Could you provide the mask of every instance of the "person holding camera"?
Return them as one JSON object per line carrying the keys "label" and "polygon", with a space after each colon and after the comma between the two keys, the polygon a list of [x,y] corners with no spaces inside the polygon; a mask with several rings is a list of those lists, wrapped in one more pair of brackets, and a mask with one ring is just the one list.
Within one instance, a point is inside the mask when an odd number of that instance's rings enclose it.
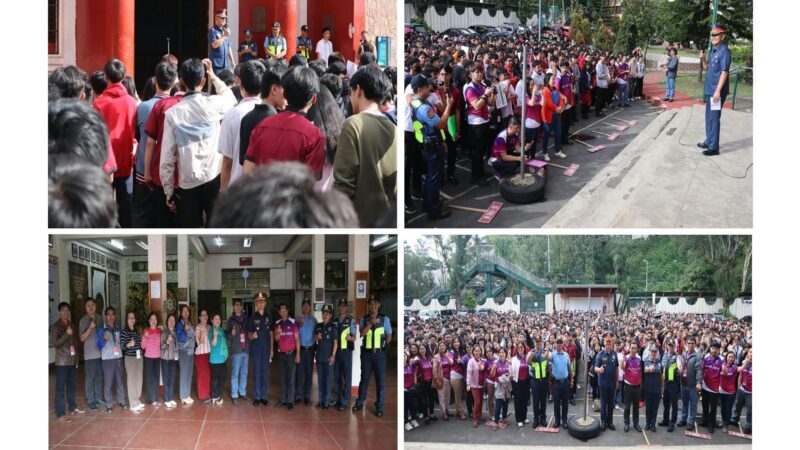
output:
{"label": "person holding camera", "polygon": [[209,59],[211,60],[214,74],[216,75],[223,70],[228,70],[232,72],[235,65],[230,40],[230,30],[227,24],[227,10],[223,8],[216,10],[214,18],[214,26],[210,28],[208,33],[209,51]]}

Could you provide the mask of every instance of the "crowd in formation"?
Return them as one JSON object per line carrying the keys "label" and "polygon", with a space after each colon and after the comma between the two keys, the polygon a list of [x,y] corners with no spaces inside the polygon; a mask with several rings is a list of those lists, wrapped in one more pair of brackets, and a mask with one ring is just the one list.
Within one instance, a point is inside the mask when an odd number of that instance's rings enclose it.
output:
{"label": "crowd in formation", "polygon": [[[613,411],[624,407],[624,431],[640,430],[640,407],[644,409],[644,428],[653,432],[663,426],[671,433],[677,426],[692,431],[705,426],[710,434],[717,428],[742,426],[745,433],[752,433],[752,329],[749,323],[737,320],[713,318],[704,315],[655,313],[652,308],[638,307],[624,314],[585,312],[499,314],[489,317],[471,313],[406,323],[404,364],[405,430],[439,420],[434,411],[437,404],[441,420],[472,418],[473,428],[484,423],[494,429],[507,427],[513,404],[514,421],[520,428],[532,421],[533,428],[542,427],[566,428],[570,405],[575,405],[576,392],[588,373],[590,397],[600,412],[601,430],[615,430]],[[739,422],[744,407],[748,409],[744,423]],[[663,404],[662,420],[657,423],[659,406]],[[703,410],[697,414],[698,398]],[[548,420],[549,403],[553,417]]]}
{"label": "crowd in formation", "polygon": [[[361,376],[357,398],[352,411],[364,409],[369,382],[374,372],[377,388],[375,415],[382,416],[385,403],[386,346],[391,342],[392,330],[389,318],[380,312],[380,300],[374,296],[370,297],[368,313],[359,322],[349,315],[347,300],[339,299],[338,316],[333,318],[333,305],[323,304],[321,323],[311,314],[311,302],[306,298],[302,304],[302,315],[290,318],[287,304],[278,305],[279,318],[273,321],[266,307],[268,297],[260,291],[254,298],[256,309],[249,317],[243,314],[241,299],[234,299],[233,313],[224,324],[219,312],[200,311],[196,323],[192,323],[189,306],[181,305],[178,315],[169,312],[161,323],[156,312],[150,312],[144,327],[137,323],[135,314],[129,311],[122,327],[116,323],[116,310],[110,306],[100,316],[94,299],[88,297],[85,302],[86,313],[77,324],[73,322],[69,303],[63,302],[59,305],[59,319],[50,326],[50,339],[55,351],[56,382],[55,410],[58,420],[71,421],[70,416],[84,413],[75,400],[78,347],[82,345],[87,407],[91,412],[103,407],[110,414],[115,407],[139,413],[147,407],[172,409],[178,406],[176,398],[187,407],[195,402],[192,391],[203,404],[223,405],[223,389],[229,379],[229,399],[234,404],[251,401],[254,407],[268,405],[270,363],[274,360],[280,362],[280,397],[275,406],[293,409],[295,404],[311,405],[313,367],[316,360],[318,392],[316,407],[343,411],[350,407],[353,353],[357,336],[361,336]],[[252,391],[248,396],[248,373],[252,373]],[[158,393],[163,385],[163,397]],[[176,373],[179,382],[176,390]]]}
{"label": "crowd in formation", "polygon": [[[415,200],[423,199],[422,210],[432,219],[442,218],[451,214],[439,199],[439,191],[444,181],[454,184],[460,183],[455,173],[459,150],[463,150],[470,159],[471,184],[487,185],[487,162],[498,179],[519,172],[522,150],[530,158],[566,158],[564,147],[572,144],[569,128],[579,120],[589,118],[593,109],[596,116],[603,116],[606,109],[630,107],[631,101],[642,97],[645,62],[640,48],[627,55],[612,53],[578,45],[568,40],[537,41],[532,33],[513,38],[496,37],[407,34],[405,52],[405,99],[407,104],[405,120],[405,207],[408,214],[417,212]],[[520,130],[525,132],[525,149],[520,148]],[[524,119],[522,115],[523,102],[526,106]],[[524,80],[523,65],[527,65]]]}
{"label": "crowd in formation", "polygon": [[49,75],[49,227],[273,227],[395,227],[396,169],[396,69],[377,66],[374,46],[365,32],[353,62],[334,51],[327,28],[313,55],[305,25],[295,55],[286,55],[286,44],[277,21],[265,43],[263,59],[247,30],[239,52],[240,62],[234,66],[225,13],[219,10],[209,34],[210,58],[180,61],[171,53],[164,56],[154,70],[144,86],[137,86],[121,61],[112,59],[90,75],[74,65],[57,69]]}

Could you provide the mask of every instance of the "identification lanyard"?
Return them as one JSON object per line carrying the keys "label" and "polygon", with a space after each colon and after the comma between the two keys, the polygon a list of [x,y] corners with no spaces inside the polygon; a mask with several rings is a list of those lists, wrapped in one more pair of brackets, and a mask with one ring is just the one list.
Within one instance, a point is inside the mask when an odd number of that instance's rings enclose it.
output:
{"label": "identification lanyard", "polygon": [[114,356],[119,356],[120,354],[120,349],[116,339],[116,333],[113,328],[112,328],[110,332],[112,338],[113,344],[114,342],[113,352]]}

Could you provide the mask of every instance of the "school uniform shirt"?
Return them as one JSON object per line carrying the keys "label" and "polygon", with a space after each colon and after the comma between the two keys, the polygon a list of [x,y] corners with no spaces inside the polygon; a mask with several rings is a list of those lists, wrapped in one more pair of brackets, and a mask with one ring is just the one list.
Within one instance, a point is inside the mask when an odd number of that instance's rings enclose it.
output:
{"label": "school uniform shirt", "polygon": [[333,49],[332,42],[329,40],[321,39],[316,46],[315,52],[320,55],[319,59],[323,61],[327,67],[328,60],[329,56],[333,53]]}
{"label": "school uniform shirt", "polygon": [[495,139],[489,160],[490,163],[494,163],[495,161],[502,160],[502,155],[510,153],[515,150],[519,141],[519,135],[508,136],[508,131],[505,129],[499,133]]}
{"label": "school uniform shirt", "polygon": [[633,354],[625,357],[625,367],[623,370],[623,379],[626,384],[633,386],[641,386],[643,363],[638,354]]}
{"label": "school uniform shirt", "polygon": [[720,374],[720,382],[719,393],[724,394],[734,394],[736,391],[737,380],[738,374],[737,370],[738,368],[735,363],[729,366],[727,363],[723,363],[722,368],[728,372],[726,376],[722,371]]}
{"label": "school uniform shirt", "polygon": [[752,393],[752,363],[746,367],[744,367],[740,375],[742,381],[739,389],[746,393]]}
{"label": "school uniform shirt", "polygon": [[322,173],[325,153],[326,140],[321,131],[302,112],[286,110],[262,120],[252,131],[245,158],[259,166],[266,165],[273,162],[296,162],[305,163],[313,173]]}
{"label": "school uniform shirt", "polygon": [[244,116],[253,110],[256,105],[261,103],[260,96],[244,97],[235,107],[226,113],[221,122],[220,134],[218,152],[232,161],[229,182],[228,186],[232,185],[242,174],[242,165],[238,163],[240,158],[240,133],[241,123]]}
{"label": "school uniform shirt", "polygon": [[294,319],[290,317],[285,320],[279,320],[274,324],[274,328],[279,330],[278,348],[281,353],[289,353],[296,350],[295,339],[295,335],[299,335],[299,328]]}
{"label": "school uniform shirt", "polygon": [[409,390],[413,385],[413,376],[415,369],[412,365],[405,364],[404,367],[404,390]]}
{"label": "school uniform shirt", "polygon": [[442,375],[445,380],[451,380],[451,373],[452,365],[451,360],[452,356],[450,353],[446,353],[443,357],[440,353],[441,364],[442,368]]}
{"label": "school uniform shirt", "polygon": [[426,357],[427,358],[418,357],[416,360],[417,378],[423,380],[427,382],[432,380],[433,371],[432,360]]}
{"label": "school uniform shirt", "polygon": [[479,100],[484,95],[486,88],[481,84],[471,82],[464,88],[464,94],[466,102],[467,122],[470,125],[481,125],[489,122],[489,109],[488,104],[485,103],[480,109],[475,109],[472,105],[473,100]]}
{"label": "school uniform shirt", "polygon": [[721,371],[723,360],[720,356],[713,358],[710,353],[702,360],[702,389],[714,393],[719,392]]}
{"label": "school uniform shirt", "polygon": [[[144,130],[146,135],[155,142],[151,164],[151,176],[154,184],[160,187],[163,185],[160,175],[160,159],[165,116],[166,111],[180,102],[183,98],[183,93],[176,93],[176,95],[161,99],[154,104],[148,116]],[[178,187],[178,181],[180,169],[176,165],[172,182],[173,187]]]}

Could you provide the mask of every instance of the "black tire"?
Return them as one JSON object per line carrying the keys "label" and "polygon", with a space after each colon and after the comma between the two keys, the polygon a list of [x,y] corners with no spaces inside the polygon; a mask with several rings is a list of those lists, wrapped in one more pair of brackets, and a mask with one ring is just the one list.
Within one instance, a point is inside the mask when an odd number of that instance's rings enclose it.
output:
{"label": "black tire", "polygon": [[582,415],[568,417],[568,433],[573,437],[582,441],[586,441],[597,437],[600,433],[600,420],[593,416],[587,416],[586,420],[589,423],[584,423]]}
{"label": "black tire", "polygon": [[526,187],[518,187],[511,183],[511,177],[506,177],[501,181],[499,185],[501,197],[505,200],[512,203],[525,204],[533,203],[543,200],[545,192],[546,178],[534,173],[535,181],[533,185]]}

